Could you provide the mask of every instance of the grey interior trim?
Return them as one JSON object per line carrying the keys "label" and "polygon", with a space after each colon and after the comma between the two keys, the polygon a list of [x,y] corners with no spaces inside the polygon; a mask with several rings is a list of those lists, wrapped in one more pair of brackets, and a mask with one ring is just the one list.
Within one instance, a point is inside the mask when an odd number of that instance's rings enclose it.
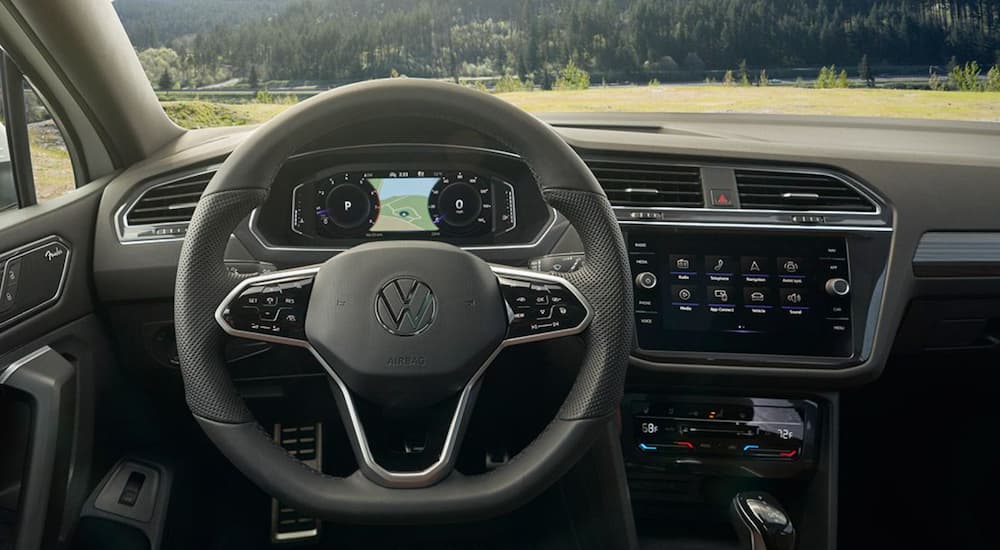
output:
{"label": "grey interior trim", "polygon": [[1000,276],[1000,232],[927,232],[922,235],[917,245],[912,261],[915,274],[919,276]]}
{"label": "grey interior trim", "polygon": [[72,428],[75,421],[75,386],[76,368],[61,355],[47,345],[14,362],[5,372],[4,385],[26,393],[32,397],[32,424],[30,428],[30,448],[21,490],[17,522],[18,530],[13,546],[13,550],[32,550],[53,546],[49,513],[50,495],[55,484],[66,481],[55,479],[62,440],[72,436]]}
{"label": "grey interior trim", "polygon": [[578,289],[564,278],[523,269],[491,265],[493,272],[500,277],[509,277],[523,280],[559,284],[571,292],[585,308],[586,314],[583,321],[577,326],[549,333],[504,339],[473,375],[460,394],[457,405],[452,417],[441,454],[433,464],[423,470],[415,472],[399,472],[387,470],[377,463],[371,450],[362,424],[349,389],[335,371],[308,341],[260,334],[235,329],[224,320],[224,312],[229,304],[249,285],[295,279],[315,275],[321,266],[275,272],[246,279],[234,288],[226,297],[215,312],[215,318],[220,327],[227,333],[234,336],[302,347],[310,351],[331,377],[341,394],[358,447],[364,471],[375,477],[374,481],[386,487],[401,488],[412,488],[429,486],[442,479],[449,474],[456,458],[461,431],[470,413],[482,376],[504,348],[519,344],[550,339],[582,333],[589,325],[593,317],[593,311],[588,302]]}
{"label": "grey interior trim", "polygon": [[[10,262],[26,255],[55,243],[62,245],[66,251],[66,257],[57,287],[54,294],[44,301],[39,303],[33,307],[5,320],[0,321],[0,327],[4,327],[31,315],[35,312],[45,308],[58,301],[61,297],[65,288],[67,275],[69,271],[73,250],[69,243],[57,236],[53,235],[22,246],[4,255],[5,257],[2,273],[6,274]],[[2,293],[6,280],[0,283],[0,293]]]}
{"label": "grey interior trim", "polygon": [[18,369],[39,357],[53,350],[49,346],[45,345],[13,362],[6,366],[4,370],[0,371],[0,385],[4,385]]}
{"label": "grey interior trim", "polygon": [[[105,475],[89,495],[80,513],[80,519],[95,518],[113,522],[134,528],[144,534],[149,543],[149,550],[158,550],[161,546],[169,512],[174,476],[174,472],[169,465],[147,457],[133,456],[125,456],[120,459]],[[134,471],[142,472],[147,476],[134,507],[123,506],[117,502],[122,490],[122,485],[116,482],[116,478]]]}

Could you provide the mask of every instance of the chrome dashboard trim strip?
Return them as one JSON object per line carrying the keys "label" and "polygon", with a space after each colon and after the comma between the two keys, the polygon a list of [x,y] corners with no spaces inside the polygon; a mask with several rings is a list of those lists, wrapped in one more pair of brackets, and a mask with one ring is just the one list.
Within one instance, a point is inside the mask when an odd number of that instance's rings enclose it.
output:
{"label": "chrome dashboard trim strip", "polygon": [[583,333],[593,319],[593,310],[581,292],[565,278],[527,270],[491,264],[491,268],[497,276],[516,278],[558,284],[570,291],[580,301],[587,313],[578,326],[549,333],[504,339],[472,376],[461,392],[438,460],[423,470],[415,472],[398,472],[387,470],[376,462],[369,446],[367,438],[349,389],[335,371],[308,341],[253,333],[235,329],[225,322],[223,313],[227,306],[247,287],[254,284],[298,278],[315,275],[320,270],[320,265],[272,273],[245,279],[229,292],[215,312],[215,320],[225,333],[234,336],[306,348],[328,373],[341,393],[365,469],[376,477],[375,481],[387,487],[398,488],[411,488],[428,486],[442,479],[449,474],[456,458],[459,435],[467,416],[471,413],[474,396],[482,377],[499,354],[508,347],[524,343],[546,340]]}
{"label": "chrome dashboard trim strip", "polygon": [[713,228],[754,229],[797,231],[866,232],[893,232],[894,228],[887,226],[846,226],[824,225],[804,225],[761,223],[717,222],[671,221],[648,221],[618,220],[619,225],[638,226],[657,226],[680,227]]}

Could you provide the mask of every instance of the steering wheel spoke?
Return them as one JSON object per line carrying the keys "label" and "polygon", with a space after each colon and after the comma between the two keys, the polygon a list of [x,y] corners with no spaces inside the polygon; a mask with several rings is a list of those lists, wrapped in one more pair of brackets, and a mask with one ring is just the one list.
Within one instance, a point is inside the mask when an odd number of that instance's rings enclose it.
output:
{"label": "steering wheel spoke", "polygon": [[496,265],[490,265],[499,280],[502,294],[507,304],[509,325],[504,345],[508,346],[557,338],[582,333],[589,325],[593,317],[593,312],[586,298],[567,279],[554,275]]}
{"label": "steering wheel spoke", "polygon": [[245,279],[238,284],[226,297],[216,311],[215,318],[224,331],[231,335],[244,338],[303,347],[309,347],[305,333],[305,317],[315,275],[320,266],[277,271]]}

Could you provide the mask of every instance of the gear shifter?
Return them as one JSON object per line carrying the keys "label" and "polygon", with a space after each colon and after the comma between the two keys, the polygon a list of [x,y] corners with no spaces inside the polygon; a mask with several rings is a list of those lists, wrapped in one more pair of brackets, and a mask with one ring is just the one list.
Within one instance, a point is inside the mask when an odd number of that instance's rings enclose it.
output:
{"label": "gear shifter", "polygon": [[730,509],[732,523],[737,532],[744,550],[794,550],[796,534],[790,518],[774,497],[765,492],[740,492],[733,498]]}

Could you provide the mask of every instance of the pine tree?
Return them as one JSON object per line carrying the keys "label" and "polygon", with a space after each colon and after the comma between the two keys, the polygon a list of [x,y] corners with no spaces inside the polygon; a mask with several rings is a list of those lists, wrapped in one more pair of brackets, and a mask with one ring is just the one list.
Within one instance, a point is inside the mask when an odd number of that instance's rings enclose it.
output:
{"label": "pine tree", "polygon": [[255,65],[251,65],[247,79],[248,86],[253,90],[257,90],[259,87],[259,77]]}
{"label": "pine tree", "polygon": [[748,73],[747,68],[747,63],[745,59],[742,59],[738,65],[738,78],[740,86],[749,86],[750,82]]}
{"label": "pine tree", "polygon": [[165,68],[162,74],[159,79],[158,83],[160,90],[166,91],[173,89],[174,85],[174,80],[169,70]]}
{"label": "pine tree", "polygon": [[872,73],[867,54],[864,54],[862,57],[858,67],[858,76],[865,83],[868,88],[875,88],[875,79]]}

